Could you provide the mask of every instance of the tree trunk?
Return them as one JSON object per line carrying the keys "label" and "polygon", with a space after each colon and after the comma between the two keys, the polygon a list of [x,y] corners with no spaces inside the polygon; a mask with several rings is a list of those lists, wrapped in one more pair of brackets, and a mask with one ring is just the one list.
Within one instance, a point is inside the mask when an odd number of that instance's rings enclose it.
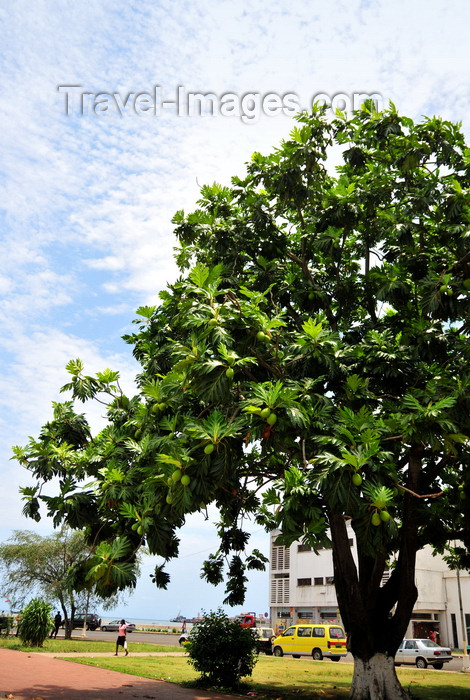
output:
{"label": "tree trunk", "polygon": [[382,578],[386,562],[386,547],[378,548],[373,553],[357,539],[357,566],[352,553],[344,515],[340,512],[330,512],[330,528],[333,545],[333,560],[336,592],[341,615],[348,637],[348,648],[353,655],[355,666],[350,698],[354,700],[407,700],[408,696],[402,687],[396,675],[394,664],[395,653],[406,631],[417,597],[417,591],[414,579],[416,555],[419,544],[416,517],[417,499],[414,494],[419,494],[419,482],[422,454],[422,445],[415,445],[410,449],[404,512],[400,536],[400,544],[396,564],[388,581],[382,586]]}
{"label": "tree trunk", "polygon": [[87,594],[85,609],[84,620],[81,637],[87,637],[86,633],[88,626],[87,622],[88,612],[90,597],[90,592],[88,589]]}
{"label": "tree trunk", "polygon": [[354,671],[352,684],[349,696],[351,700],[409,700],[409,696],[402,687],[397,677],[393,658],[383,654],[378,653],[373,656],[367,662],[357,657],[354,658]]}
{"label": "tree trunk", "polygon": [[67,639],[71,639],[72,635],[72,620],[67,618],[64,622],[64,638]]}
{"label": "tree trunk", "polygon": [[70,618],[68,617],[67,612],[65,606],[63,606],[64,614],[65,617],[64,622],[64,639],[71,639],[72,637],[73,626],[72,622],[75,615],[75,605],[72,601],[71,607],[71,611]]}

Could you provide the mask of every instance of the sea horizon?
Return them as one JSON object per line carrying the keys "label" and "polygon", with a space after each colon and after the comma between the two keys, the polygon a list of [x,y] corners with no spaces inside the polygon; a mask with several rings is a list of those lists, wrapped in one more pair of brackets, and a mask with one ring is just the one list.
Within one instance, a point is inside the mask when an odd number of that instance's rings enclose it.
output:
{"label": "sea horizon", "polygon": [[[130,614],[127,618],[125,614],[122,616],[127,622],[131,622],[137,625],[142,626],[149,625],[166,627],[179,626],[183,625],[183,621],[177,622],[173,622],[169,620],[158,619],[150,618],[132,617]],[[108,621],[106,616],[102,614],[101,618],[104,624],[107,620]],[[187,624],[191,625],[191,622],[187,622]],[[118,615],[113,617],[119,617]]]}

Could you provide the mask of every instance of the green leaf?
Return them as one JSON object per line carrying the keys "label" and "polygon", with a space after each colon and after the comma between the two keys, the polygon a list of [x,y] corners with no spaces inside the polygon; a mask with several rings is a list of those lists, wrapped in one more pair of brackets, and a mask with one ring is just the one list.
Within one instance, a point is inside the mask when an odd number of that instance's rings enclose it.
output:
{"label": "green leaf", "polygon": [[84,366],[82,361],[78,358],[74,360],[71,360],[67,363],[66,368],[67,371],[74,376],[78,376],[83,370]]}
{"label": "green leaf", "polygon": [[189,277],[191,280],[197,287],[204,288],[204,286],[209,277],[209,268],[202,264],[198,264],[194,267],[193,267],[189,274]]}
{"label": "green leaf", "polygon": [[151,576],[152,581],[158,588],[163,590],[167,590],[170,581],[170,577],[168,573],[164,571],[163,566],[165,565],[157,565],[154,570],[153,574]]}
{"label": "green leaf", "polygon": [[165,397],[163,389],[161,380],[153,379],[142,386],[142,393],[145,395],[155,399],[156,401],[161,402]]}
{"label": "green leaf", "polygon": [[156,307],[154,306],[141,306],[137,308],[136,313],[141,316],[149,320],[151,319],[155,312]]}
{"label": "green leaf", "polygon": [[175,466],[182,467],[182,462],[179,460],[169,455],[162,453],[160,453],[156,455],[158,461],[168,464],[175,465]]}
{"label": "green leaf", "polygon": [[114,371],[107,369],[102,372],[97,372],[96,376],[99,381],[105,384],[110,384],[118,381],[120,376],[119,372]]}
{"label": "green leaf", "polygon": [[323,334],[323,325],[321,322],[317,323],[312,319],[307,319],[309,320],[302,324],[302,328],[307,335],[314,340],[318,341]]}

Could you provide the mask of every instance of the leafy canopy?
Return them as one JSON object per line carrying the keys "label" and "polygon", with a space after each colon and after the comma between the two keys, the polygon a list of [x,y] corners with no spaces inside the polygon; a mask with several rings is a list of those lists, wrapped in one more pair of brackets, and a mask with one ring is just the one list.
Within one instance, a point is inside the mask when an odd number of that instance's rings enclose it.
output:
{"label": "leafy canopy", "polygon": [[[187,515],[215,503],[220,513],[220,548],[204,565],[203,576],[217,584],[227,574],[227,603],[243,602],[247,570],[264,567],[263,554],[249,551],[246,518],[281,532],[280,542],[287,544],[299,538],[315,547],[325,544],[336,515],[353,524],[361,557],[379,562],[382,571],[390,555],[400,551],[407,532],[416,549],[428,543],[442,550],[450,538],[462,539],[461,562],[469,567],[470,477],[468,449],[469,434],[470,154],[458,125],[433,117],[416,124],[391,108],[378,114],[370,106],[348,119],[342,112],[329,122],[321,110],[301,115],[289,138],[267,157],[255,152],[244,178],[233,178],[231,186],[203,186],[197,210],[189,214],[179,211],[174,218],[180,279],[161,292],[158,306],[138,308],[135,332],[125,337],[141,365],[136,396],[123,395],[116,371],[87,376],[79,359],[69,363],[70,383],[65,387],[76,401],[100,400],[106,404],[108,426],[92,437],[86,419],[71,401],[54,405],[54,417],[25,448],[15,448],[15,457],[37,477],[37,486],[23,489],[26,513],[37,520],[42,502],[56,523],[82,529],[95,548],[93,575],[104,592],[131,583],[136,553],[142,545],[163,559],[153,574],[157,585],[167,587],[166,561],[178,554],[178,533]],[[44,496],[44,483],[58,478],[60,494]],[[397,592],[386,599],[387,613],[397,600]]]}

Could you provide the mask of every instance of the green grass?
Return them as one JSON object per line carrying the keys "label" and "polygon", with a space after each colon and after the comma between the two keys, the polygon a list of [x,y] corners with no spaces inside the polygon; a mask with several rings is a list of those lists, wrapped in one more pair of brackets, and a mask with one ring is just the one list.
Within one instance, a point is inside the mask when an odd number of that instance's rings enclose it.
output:
{"label": "green grass", "polygon": [[[298,660],[260,656],[251,679],[245,679],[242,687],[239,691],[246,695],[248,691],[256,692],[258,698],[264,698],[280,700],[297,700],[301,698],[315,699],[344,700],[348,697],[353,668],[352,664],[333,664],[327,661],[316,663],[310,660]],[[197,684],[198,675],[185,658],[169,657],[150,657],[132,658],[132,651],[129,656],[117,658],[75,659],[82,663],[136,675],[168,681],[193,687]],[[414,700],[468,700],[470,693],[470,675],[440,671],[409,668],[401,668],[396,670],[401,683]]]}
{"label": "green grass", "polygon": [[[10,636],[11,637],[0,637],[0,647],[23,651],[58,653],[81,653],[114,652],[116,641],[114,637],[109,641],[94,641],[87,639],[79,639],[75,638],[67,640],[61,639],[53,639],[47,638],[44,643],[43,647],[27,647],[22,645],[19,638]],[[180,652],[183,654],[184,650],[177,646],[169,646],[157,645],[149,643],[135,643],[128,639],[129,650],[137,652]]]}

